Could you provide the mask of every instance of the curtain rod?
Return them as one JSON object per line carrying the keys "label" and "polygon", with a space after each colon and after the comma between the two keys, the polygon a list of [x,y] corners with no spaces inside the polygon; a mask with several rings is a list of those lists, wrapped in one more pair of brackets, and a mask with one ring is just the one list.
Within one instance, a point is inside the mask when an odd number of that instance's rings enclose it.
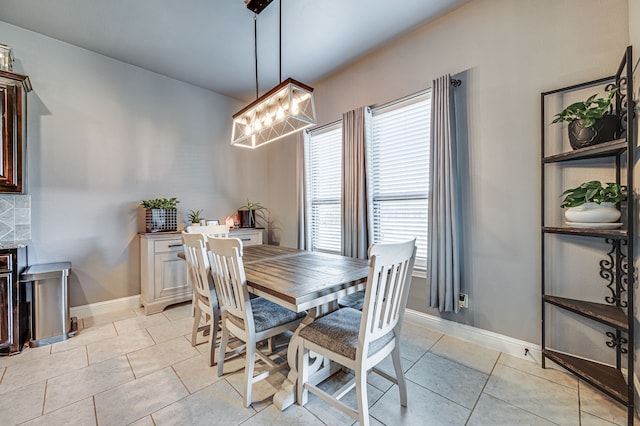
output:
{"label": "curtain rod", "polygon": [[[420,91],[413,93],[401,98],[388,102],[384,104],[377,104],[366,106],[370,109],[382,108],[394,105],[398,103],[404,102],[416,97],[421,96],[431,91],[432,89],[430,86],[429,88],[420,90]],[[456,88],[462,85],[462,80],[450,78],[450,83],[452,87]]]}
{"label": "curtain rod", "polygon": [[322,125],[306,129],[305,130],[306,133],[310,133],[325,129],[326,128],[339,124],[342,120],[343,119],[339,119],[332,122]]}
{"label": "curtain rod", "polygon": [[[371,109],[386,107],[391,106],[398,103],[403,102],[408,100],[425,94],[432,90],[431,88],[427,88],[404,97],[387,103],[386,104],[372,105],[367,106],[366,108]],[[324,129],[331,126],[335,125],[341,121],[339,118],[338,120],[319,126],[311,128],[304,130],[308,133]],[[462,81],[458,79],[450,78],[450,83],[452,87],[456,88],[462,85]]]}

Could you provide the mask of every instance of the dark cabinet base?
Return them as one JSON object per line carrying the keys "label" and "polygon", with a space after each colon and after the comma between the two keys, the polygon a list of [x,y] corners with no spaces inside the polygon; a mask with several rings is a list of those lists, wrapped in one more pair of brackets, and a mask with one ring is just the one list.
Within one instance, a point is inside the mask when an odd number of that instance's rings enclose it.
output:
{"label": "dark cabinet base", "polygon": [[18,353],[23,349],[30,339],[30,328],[29,324],[30,318],[30,298],[28,286],[22,285],[19,281],[20,274],[27,265],[27,254],[26,247],[21,248],[0,250],[0,280],[8,290],[1,293],[6,297],[0,300],[0,325],[2,329],[2,340],[0,340],[0,356]]}

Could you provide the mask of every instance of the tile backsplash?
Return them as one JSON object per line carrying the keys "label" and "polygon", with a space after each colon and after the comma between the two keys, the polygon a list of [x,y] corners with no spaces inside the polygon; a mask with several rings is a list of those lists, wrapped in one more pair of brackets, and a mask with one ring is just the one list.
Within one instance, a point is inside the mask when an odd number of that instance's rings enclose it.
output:
{"label": "tile backsplash", "polygon": [[27,241],[31,239],[31,199],[30,195],[0,195],[0,243]]}

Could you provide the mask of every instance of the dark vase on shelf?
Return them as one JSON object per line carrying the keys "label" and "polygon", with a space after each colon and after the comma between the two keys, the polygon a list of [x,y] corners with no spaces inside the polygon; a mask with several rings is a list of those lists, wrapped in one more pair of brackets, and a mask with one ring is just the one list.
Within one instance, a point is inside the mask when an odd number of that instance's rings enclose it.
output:
{"label": "dark vase on shelf", "polygon": [[238,212],[240,224],[240,228],[253,228],[255,227],[255,223],[253,211],[247,210],[239,210]]}
{"label": "dark vase on shelf", "polygon": [[612,114],[610,115],[605,115],[601,118],[596,120],[595,124],[590,127],[583,127],[584,120],[575,120],[569,123],[568,129],[570,144],[573,149],[578,149],[613,140],[616,138],[619,130],[619,117]]}

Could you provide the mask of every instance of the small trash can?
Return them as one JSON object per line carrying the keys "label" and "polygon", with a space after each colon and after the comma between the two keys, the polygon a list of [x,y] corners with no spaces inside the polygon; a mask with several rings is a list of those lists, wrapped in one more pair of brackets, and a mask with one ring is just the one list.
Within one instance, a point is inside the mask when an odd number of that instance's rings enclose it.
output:
{"label": "small trash can", "polygon": [[21,275],[21,280],[27,287],[27,293],[30,293],[31,305],[31,334],[30,347],[36,347],[64,340],[75,335],[77,331],[77,318],[70,318],[68,297],[68,277],[71,266],[71,262],[59,262],[29,266]]}

